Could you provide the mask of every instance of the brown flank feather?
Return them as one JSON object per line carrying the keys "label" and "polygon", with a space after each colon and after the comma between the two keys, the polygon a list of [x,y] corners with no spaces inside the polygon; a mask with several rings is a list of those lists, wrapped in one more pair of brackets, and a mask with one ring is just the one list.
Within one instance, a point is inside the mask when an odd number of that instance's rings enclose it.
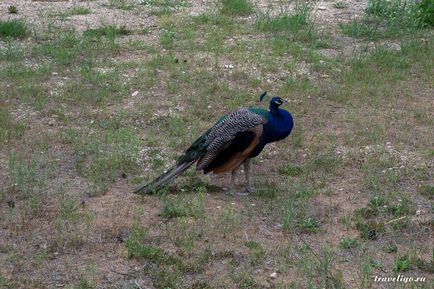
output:
{"label": "brown flank feather", "polygon": [[260,125],[250,130],[254,132],[255,133],[255,137],[251,143],[245,150],[234,155],[229,161],[218,167],[213,170],[212,170],[214,174],[222,173],[226,172],[231,171],[239,167],[247,158],[260,141],[260,136],[262,135],[263,127],[264,126]]}

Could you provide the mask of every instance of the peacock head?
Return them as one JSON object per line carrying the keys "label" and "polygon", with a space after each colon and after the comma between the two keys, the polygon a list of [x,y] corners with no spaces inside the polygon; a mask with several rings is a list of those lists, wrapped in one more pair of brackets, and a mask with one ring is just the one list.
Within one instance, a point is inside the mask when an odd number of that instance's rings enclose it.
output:
{"label": "peacock head", "polygon": [[284,100],[280,97],[276,96],[272,98],[270,102],[270,110],[275,110],[279,108],[279,106],[283,104],[284,102]]}

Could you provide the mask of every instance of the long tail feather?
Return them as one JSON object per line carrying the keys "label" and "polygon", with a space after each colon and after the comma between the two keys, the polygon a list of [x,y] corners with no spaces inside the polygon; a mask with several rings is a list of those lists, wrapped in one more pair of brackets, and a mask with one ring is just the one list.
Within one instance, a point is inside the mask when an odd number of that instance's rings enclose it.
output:
{"label": "long tail feather", "polygon": [[196,160],[196,159],[189,162],[186,162],[180,163],[170,169],[149,183],[140,186],[136,188],[133,192],[133,193],[138,194],[150,194],[157,191],[159,189],[168,183],[181,174],[191,166]]}

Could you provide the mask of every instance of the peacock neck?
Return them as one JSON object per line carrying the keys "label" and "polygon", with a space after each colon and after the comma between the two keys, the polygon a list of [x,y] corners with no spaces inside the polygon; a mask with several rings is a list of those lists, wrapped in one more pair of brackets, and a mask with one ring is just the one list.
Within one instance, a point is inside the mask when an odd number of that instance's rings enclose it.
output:
{"label": "peacock neck", "polygon": [[268,122],[265,129],[265,135],[264,142],[272,142],[277,141],[283,139],[290,134],[293,124],[292,115],[284,109],[274,108],[270,109]]}

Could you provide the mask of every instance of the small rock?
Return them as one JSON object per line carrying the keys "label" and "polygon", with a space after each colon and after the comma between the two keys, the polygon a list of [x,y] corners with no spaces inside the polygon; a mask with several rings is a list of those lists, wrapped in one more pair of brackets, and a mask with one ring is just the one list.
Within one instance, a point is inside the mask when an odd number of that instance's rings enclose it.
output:
{"label": "small rock", "polygon": [[327,8],[323,6],[319,6],[318,9],[319,10],[326,10]]}
{"label": "small rock", "polygon": [[134,97],[138,95],[139,91],[134,91],[131,96]]}
{"label": "small rock", "polygon": [[270,274],[270,278],[274,279],[277,278],[277,272],[274,272]]}

